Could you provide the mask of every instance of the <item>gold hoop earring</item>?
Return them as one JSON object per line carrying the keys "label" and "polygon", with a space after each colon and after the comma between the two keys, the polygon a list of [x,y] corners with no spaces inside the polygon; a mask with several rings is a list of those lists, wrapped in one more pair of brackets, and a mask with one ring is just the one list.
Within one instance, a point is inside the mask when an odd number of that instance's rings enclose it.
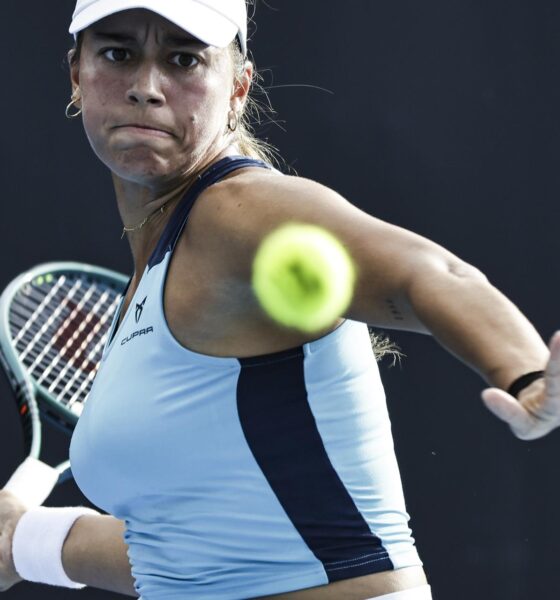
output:
{"label": "gold hoop earring", "polygon": [[228,123],[228,128],[231,133],[235,132],[237,130],[239,123],[239,118],[236,112],[232,110],[229,114]]}
{"label": "gold hoop earring", "polygon": [[71,119],[76,118],[81,115],[82,111],[81,107],[75,112],[71,113],[70,110],[81,100],[80,95],[79,89],[77,88],[73,92],[70,103],[67,106],[65,112],[66,118]]}

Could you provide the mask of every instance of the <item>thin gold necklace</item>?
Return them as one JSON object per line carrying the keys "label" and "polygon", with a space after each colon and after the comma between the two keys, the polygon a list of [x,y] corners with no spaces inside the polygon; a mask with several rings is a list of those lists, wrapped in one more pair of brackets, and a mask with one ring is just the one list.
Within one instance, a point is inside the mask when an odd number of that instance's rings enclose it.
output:
{"label": "thin gold necklace", "polygon": [[127,228],[129,227],[124,226],[122,231],[121,240],[123,239],[127,232],[132,232],[137,231],[143,228],[152,218],[158,214],[163,214],[165,211],[171,199],[167,200],[162,206],[154,211],[149,215],[139,224],[133,227]]}

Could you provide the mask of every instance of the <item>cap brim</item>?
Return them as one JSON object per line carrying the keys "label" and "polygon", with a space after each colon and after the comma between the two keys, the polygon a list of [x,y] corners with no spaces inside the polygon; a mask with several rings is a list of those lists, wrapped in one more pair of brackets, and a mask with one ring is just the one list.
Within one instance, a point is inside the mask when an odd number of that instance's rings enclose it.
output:
{"label": "cap brim", "polygon": [[[115,13],[137,8],[150,10],[163,17],[206,44],[222,48],[228,46],[239,33],[238,26],[227,18],[203,4],[194,1],[182,0],[179,6],[177,0],[159,0],[155,10],[153,1],[131,0],[98,0],[80,12],[73,20],[69,30],[70,34],[76,34],[96,22]],[[245,41],[241,40],[243,46]]]}

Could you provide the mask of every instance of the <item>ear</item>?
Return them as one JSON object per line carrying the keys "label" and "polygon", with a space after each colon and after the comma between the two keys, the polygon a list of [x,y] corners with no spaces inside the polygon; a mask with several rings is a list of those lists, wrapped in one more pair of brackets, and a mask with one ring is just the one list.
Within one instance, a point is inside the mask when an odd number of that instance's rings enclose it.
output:
{"label": "ear", "polygon": [[253,78],[254,66],[251,61],[245,61],[243,75],[239,78],[235,77],[233,92],[230,101],[230,105],[232,110],[239,114],[243,111],[249,93],[251,88]]}
{"label": "ear", "polygon": [[72,96],[74,93],[79,87],[79,61],[75,61],[73,60],[76,53],[76,49],[71,49],[68,53],[67,57],[70,70],[70,77],[72,89]]}

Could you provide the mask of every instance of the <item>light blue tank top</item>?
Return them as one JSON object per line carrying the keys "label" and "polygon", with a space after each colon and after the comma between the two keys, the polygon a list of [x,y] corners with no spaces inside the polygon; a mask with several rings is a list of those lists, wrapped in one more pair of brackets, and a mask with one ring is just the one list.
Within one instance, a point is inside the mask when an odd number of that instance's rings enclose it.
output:
{"label": "light blue tank top", "polygon": [[384,395],[366,324],[348,320],[322,339],[286,351],[248,358],[221,358],[198,354],[180,345],[168,328],[163,309],[163,292],[169,260],[196,198],[207,187],[239,167],[267,165],[236,156],[217,163],[204,174],[172,215],[117,332],[113,328],[98,375],[71,441],[71,467],[79,487],[93,503],[126,523],[125,536],[137,592],[145,600],[240,600],[302,589],[371,573],[421,564],[409,528]]}

